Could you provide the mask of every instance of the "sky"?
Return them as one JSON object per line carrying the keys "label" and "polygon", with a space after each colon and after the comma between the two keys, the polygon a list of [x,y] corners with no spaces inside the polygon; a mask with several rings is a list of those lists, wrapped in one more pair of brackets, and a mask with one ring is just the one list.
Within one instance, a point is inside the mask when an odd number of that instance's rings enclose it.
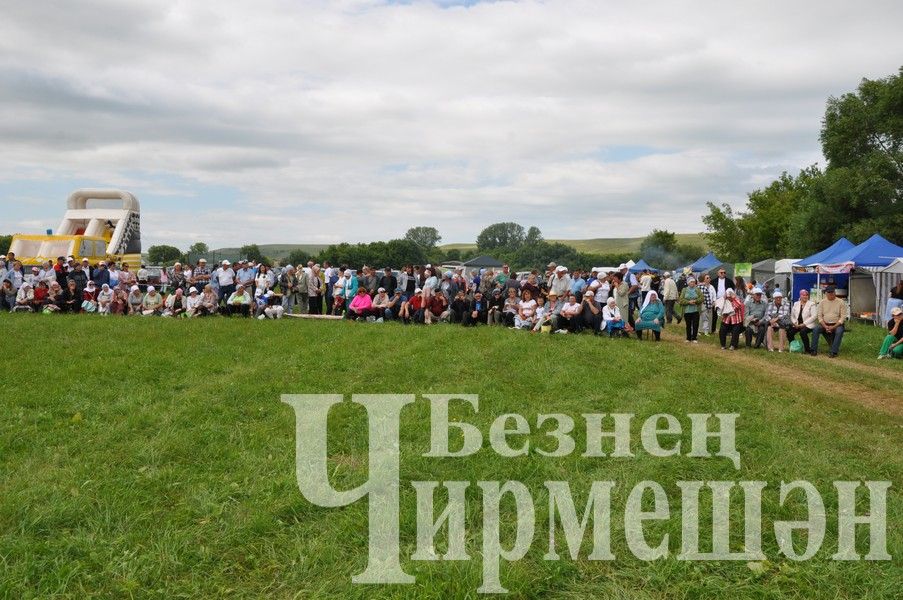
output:
{"label": "sky", "polygon": [[823,160],[817,138],[827,98],[855,90],[861,79],[892,76],[903,62],[903,3],[895,0],[860,3],[833,0],[732,2],[646,1],[407,2],[262,0],[90,0],[46,2],[0,1],[0,233],[36,233],[59,226],[69,192],[80,187],[125,188],[141,200],[143,242],[186,247],[199,240],[214,248],[247,244],[361,242],[401,237],[410,226],[436,226],[445,242],[472,242],[484,226],[503,220],[538,226],[548,239],[639,237],[656,228],[680,232],[702,231],[707,201],[742,208],[747,194],[780,176]]}

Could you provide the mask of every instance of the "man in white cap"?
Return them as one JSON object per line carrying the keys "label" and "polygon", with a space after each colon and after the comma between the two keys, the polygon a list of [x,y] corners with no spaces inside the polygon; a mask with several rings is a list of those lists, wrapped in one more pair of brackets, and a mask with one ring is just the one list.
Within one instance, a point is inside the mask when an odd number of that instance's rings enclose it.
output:
{"label": "man in white cap", "polygon": [[[768,307],[768,303],[761,288],[756,287],[746,301],[746,313],[744,319],[746,348],[760,348],[764,340],[767,326],[766,313]],[[754,345],[753,338],[755,339]]]}
{"label": "man in white cap", "polygon": [[554,273],[551,277],[548,287],[550,292],[554,291],[561,297],[570,291],[572,281],[567,269],[568,268],[562,265],[555,267]]}
{"label": "man in white cap", "polygon": [[219,301],[222,302],[227,299],[235,292],[236,279],[235,272],[231,267],[231,263],[227,260],[223,260],[220,267],[214,274],[218,284],[219,294]]}
{"label": "man in white cap", "polygon": [[778,289],[773,295],[772,302],[768,307],[765,314],[765,321],[767,325],[767,332],[766,345],[769,351],[774,351],[773,333],[777,329],[779,336],[778,352],[783,352],[786,344],[787,333],[787,329],[790,325],[790,304],[783,301],[783,293]]}

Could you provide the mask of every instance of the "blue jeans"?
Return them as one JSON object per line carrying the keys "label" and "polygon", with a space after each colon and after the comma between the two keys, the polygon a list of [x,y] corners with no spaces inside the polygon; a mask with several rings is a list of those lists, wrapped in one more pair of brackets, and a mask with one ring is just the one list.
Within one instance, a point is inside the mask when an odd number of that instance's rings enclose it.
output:
{"label": "blue jeans", "polygon": [[[839,350],[844,332],[845,330],[842,324],[836,327],[833,334],[826,332],[820,323],[813,328],[813,331],[812,351],[817,353],[820,339],[823,334],[831,343],[830,354],[839,354]],[[833,336],[833,340],[830,338]]]}

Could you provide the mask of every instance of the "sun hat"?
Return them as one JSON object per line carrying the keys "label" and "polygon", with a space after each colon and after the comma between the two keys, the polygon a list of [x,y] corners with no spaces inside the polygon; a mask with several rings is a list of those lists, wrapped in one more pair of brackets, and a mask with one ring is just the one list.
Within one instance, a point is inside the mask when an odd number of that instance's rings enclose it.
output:
{"label": "sun hat", "polygon": [[196,287],[192,286],[189,290],[189,294],[194,293],[199,293],[198,289]]}

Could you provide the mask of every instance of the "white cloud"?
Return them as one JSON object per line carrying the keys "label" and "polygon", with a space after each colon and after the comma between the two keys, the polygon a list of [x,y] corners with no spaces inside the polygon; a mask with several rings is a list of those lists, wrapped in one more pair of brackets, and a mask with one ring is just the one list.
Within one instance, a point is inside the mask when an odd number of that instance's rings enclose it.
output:
{"label": "white cloud", "polygon": [[[903,14],[900,2],[694,3],[502,2],[447,8],[426,2],[399,5],[362,1],[299,3],[287,0],[199,2],[93,0],[61,4],[0,2],[0,180],[84,178],[145,190],[152,197],[185,196],[177,219],[163,212],[165,205],[145,201],[145,239],[187,244],[200,237],[216,244],[368,240],[400,235],[411,225],[436,224],[447,241],[470,241],[483,225],[502,219],[539,225],[547,237],[621,237],[644,234],[653,226],[688,231],[700,230],[705,201],[743,203],[746,193],[787,169],[793,171],[819,159],[818,129],[827,96],[853,90],[861,77],[883,77],[896,71],[903,46],[898,30]],[[210,187],[237,189],[241,215],[211,208]],[[648,149],[636,158],[618,156],[626,147]],[[157,182],[171,177],[188,183],[175,189]]]}

